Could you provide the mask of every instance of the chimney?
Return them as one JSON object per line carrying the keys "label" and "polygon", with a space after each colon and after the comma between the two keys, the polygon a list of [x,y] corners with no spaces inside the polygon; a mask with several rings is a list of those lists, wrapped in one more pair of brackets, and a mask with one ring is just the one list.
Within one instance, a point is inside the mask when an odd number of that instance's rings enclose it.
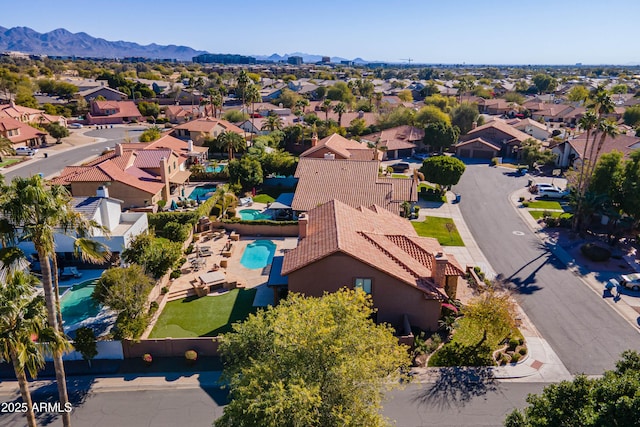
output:
{"label": "chimney", "polygon": [[311,146],[314,147],[317,145],[318,141],[318,136],[316,132],[314,132],[311,139]]}
{"label": "chimney", "polygon": [[477,122],[475,121],[473,122],[472,123],[472,130],[477,128]]}
{"label": "chimney", "polygon": [[364,113],[361,109],[359,112],[358,110],[358,118],[362,118],[364,117]]}
{"label": "chimney", "polygon": [[439,288],[443,288],[446,284],[446,275],[445,273],[448,262],[446,255],[442,252],[438,252],[435,256],[435,264],[433,274],[433,278],[435,283]]}
{"label": "chimney", "polygon": [[117,143],[115,147],[115,152],[116,156],[122,156],[123,154],[123,150],[122,145],[121,143]]}
{"label": "chimney", "polygon": [[101,186],[99,187],[98,187],[96,192],[96,196],[100,198],[108,198],[109,196],[108,188],[105,186]]}
{"label": "chimney", "polygon": [[161,179],[164,186],[162,193],[162,196],[165,201],[169,201],[170,197],[170,186],[169,179],[168,164],[168,160],[165,156],[160,159],[160,169]]}
{"label": "chimney", "polygon": [[189,139],[188,142],[188,152],[191,153],[193,152],[193,140]]}
{"label": "chimney", "polygon": [[304,239],[307,235],[308,229],[308,217],[306,213],[301,213],[298,218],[299,230],[299,237],[300,239]]}

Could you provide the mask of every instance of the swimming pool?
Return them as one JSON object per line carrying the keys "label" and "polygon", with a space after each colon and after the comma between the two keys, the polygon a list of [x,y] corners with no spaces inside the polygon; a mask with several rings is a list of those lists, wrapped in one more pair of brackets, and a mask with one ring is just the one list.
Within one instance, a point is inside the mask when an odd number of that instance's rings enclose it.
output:
{"label": "swimming pool", "polygon": [[189,197],[189,199],[202,201],[206,200],[211,197],[216,190],[216,185],[202,185],[194,188]]}
{"label": "swimming pool", "polygon": [[225,165],[219,165],[214,167],[212,166],[207,166],[205,170],[206,172],[211,173],[218,173],[222,172],[225,168]]}
{"label": "swimming pool", "polygon": [[242,220],[261,220],[265,219],[267,220],[271,220],[272,218],[270,215],[266,215],[260,212],[259,210],[255,209],[245,209],[238,212]]}
{"label": "swimming pool", "polygon": [[69,326],[83,321],[92,317],[96,317],[101,310],[101,306],[93,300],[91,296],[95,288],[96,280],[90,280],[73,286],[64,293],[60,299],[60,305],[63,321],[65,326]]}
{"label": "swimming pool", "polygon": [[271,240],[257,240],[247,245],[240,261],[241,265],[249,269],[260,269],[265,267],[271,263],[275,252],[276,246]]}

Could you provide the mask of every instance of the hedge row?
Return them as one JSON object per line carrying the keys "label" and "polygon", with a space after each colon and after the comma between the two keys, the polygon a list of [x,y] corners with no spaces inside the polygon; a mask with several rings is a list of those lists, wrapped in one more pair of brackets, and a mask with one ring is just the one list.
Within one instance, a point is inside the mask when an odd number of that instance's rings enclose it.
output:
{"label": "hedge row", "polygon": [[237,218],[233,218],[231,219],[221,219],[221,223],[234,224],[238,224],[261,225],[280,226],[291,225],[297,225],[299,221],[295,220],[286,221],[264,220],[244,220]]}

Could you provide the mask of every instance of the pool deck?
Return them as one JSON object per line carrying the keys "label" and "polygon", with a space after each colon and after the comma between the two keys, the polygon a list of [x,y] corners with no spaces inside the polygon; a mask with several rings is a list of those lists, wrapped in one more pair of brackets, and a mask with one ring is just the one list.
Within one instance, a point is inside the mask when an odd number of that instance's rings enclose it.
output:
{"label": "pool deck", "polygon": [[233,241],[234,248],[231,256],[227,258],[222,256],[223,248],[229,240],[229,232],[221,238],[217,239],[203,240],[202,236],[193,244],[201,248],[208,247],[213,255],[199,258],[205,264],[196,271],[193,270],[192,261],[197,258],[195,252],[189,255],[185,264],[182,268],[182,275],[173,281],[170,287],[170,293],[193,289],[193,283],[197,283],[199,276],[214,269],[214,265],[220,265],[223,259],[227,260],[227,268],[220,268],[227,274],[227,280],[236,280],[238,284],[247,288],[254,288],[267,282],[270,269],[270,265],[261,269],[248,269],[240,263],[241,258],[247,245],[258,240],[269,240],[276,244],[275,256],[281,256],[288,250],[297,247],[298,238],[292,237],[267,237],[241,236],[239,241]]}

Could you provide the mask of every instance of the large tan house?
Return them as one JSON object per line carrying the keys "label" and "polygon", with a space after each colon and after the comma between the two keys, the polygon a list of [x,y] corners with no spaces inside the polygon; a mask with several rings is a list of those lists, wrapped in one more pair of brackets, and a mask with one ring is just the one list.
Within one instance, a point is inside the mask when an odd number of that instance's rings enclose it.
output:
{"label": "large tan house", "polygon": [[0,136],[9,139],[14,146],[22,146],[35,147],[46,143],[46,133],[10,117],[0,117]]}
{"label": "large tan house", "polygon": [[293,210],[305,212],[334,199],[353,207],[377,205],[399,215],[403,202],[417,202],[417,183],[411,179],[402,179],[388,178],[379,176],[380,162],[371,160],[349,160],[330,157],[317,158],[309,157],[301,157],[294,176],[299,179],[291,206]]}
{"label": "large tan house", "polygon": [[453,255],[446,255],[436,239],[419,237],[410,222],[378,206],[353,208],[337,200],[333,200],[311,210],[299,220],[300,230],[298,246],[284,255],[281,272],[281,276],[287,276],[288,291],[317,297],[326,292],[334,292],[341,288],[359,288],[371,295],[377,312],[377,322],[387,322],[399,330],[406,315],[410,324],[425,330],[437,330],[441,309],[441,304],[456,296],[458,282],[463,271]]}
{"label": "large tan house", "polygon": [[194,158],[202,157],[206,152],[206,148],[189,146],[187,142],[178,140],[168,135],[166,135],[156,141],[148,143],[117,144],[115,150],[107,153],[84,165],[66,167],[53,183],[68,186],[74,197],[88,197],[95,194],[99,187],[108,186],[109,194],[113,197],[122,200],[124,209],[141,208],[152,208],[161,200],[168,201],[173,191],[188,180],[190,173],[188,169]]}
{"label": "large tan house", "polygon": [[225,120],[207,117],[190,121],[176,126],[172,132],[172,135],[177,138],[185,140],[192,140],[197,145],[202,146],[206,138],[214,139],[215,138],[225,131],[234,132],[244,136],[245,131],[233,124]]}
{"label": "large tan house", "polygon": [[500,120],[494,120],[486,124],[473,129],[459,139],[462,141],[455,145],[457,157],[467,158],[490,159],[498,156],[509,157],[513,157],[521,143],[530,138],[531,136]]}
{"label": "large tan house", "polygon": [[354,140],[348,139],[336,133],[319,140],[317,135],[312,136],[311,147],[299,155],[300,157],[317,158],[321,159],[325,158],[330,159],[357,160],[382,160],[382,152],[378,152],[374,149],[369,147],[366,143],[362,143]]}

